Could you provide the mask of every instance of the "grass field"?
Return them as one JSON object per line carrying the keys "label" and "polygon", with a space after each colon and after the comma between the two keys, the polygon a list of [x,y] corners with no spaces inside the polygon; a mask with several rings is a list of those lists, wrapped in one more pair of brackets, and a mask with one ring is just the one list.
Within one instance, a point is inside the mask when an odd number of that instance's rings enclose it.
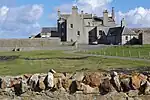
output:
{"label": "grass field", "polygon": [[[28,52],[0,52],[0,56],[18,56],[20,57],[14,60],[2,61],[0,61],[0,75],[18,75],[28,73],[46,73],[49,69],[53,68],[54,69],[58,72],[70,72],[90,70],[91,71],[97,71],[103,69],[122,68],[139,68],[143,67],[148,66],[150,65],[150,62],[138,61],[121,60],[115,59],[109,59],[98,57],[85,57],[83,58],[80,56],[69,54],[65,54],[61,51],[32,51]],[[38,59],[40,58],[49,58],[47,59]],[[27,58],[29,59],[24,59]],[[82,59],[79,59],[80,58]]]}
{"label": "grass field", "polygon": [[116,56],[126,57],[141,58],[150,59],[150,45],[146,45],[140,46],[141,45],[136,45],[134,46],[118,46],[108,47],[103,49],[99,49],[85,52],[83,53],[96,54],[101,55]]}

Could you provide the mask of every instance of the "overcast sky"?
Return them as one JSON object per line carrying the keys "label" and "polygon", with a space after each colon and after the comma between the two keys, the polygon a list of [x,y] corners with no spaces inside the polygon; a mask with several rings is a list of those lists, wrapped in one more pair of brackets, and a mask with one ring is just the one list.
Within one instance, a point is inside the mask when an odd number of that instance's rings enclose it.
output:
{"label": "overcast sky", "polygon": [[59,9],[64,13],[70,13],[72,5],[77,5],[79,9],[79,11],[84,10],[84,12],[89,13],[97,14],[97,15],[101,16],[104,9],[109,9],[107,10],[111,11],[111,7],[115,7],[116,19],[117,23],[120,23],[120,19],[124,17],[129,28],[130,27],[150,27],[150,0],[0,0],[0,38],[26,38],[30,36],[32,34],[36,34],[40,32],[41,28],[47,26],[47,27],[56,25],[57,9]]}

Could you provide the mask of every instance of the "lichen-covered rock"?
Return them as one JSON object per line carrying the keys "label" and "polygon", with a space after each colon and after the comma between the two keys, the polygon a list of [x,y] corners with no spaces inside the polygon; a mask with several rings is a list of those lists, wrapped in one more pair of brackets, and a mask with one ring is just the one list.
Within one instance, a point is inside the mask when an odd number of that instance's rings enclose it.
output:
{"label": "lichen-covered rock", "polygon": [[84,77],[84,72],[76,72],[71,78],[76,81],[82,81]]}
{"label": "lichen-covered rock", "polygon": [[38,85],[40,86],[38,86],[40,91],[47,89],[46,88],[45,83],[44,85],[44,81],[45,77],[40,77],[38,81]]}
{"label": "lichen-covered rock", "polygon": [[117,91],[120,92],[121,90],[121,86],[119,76],[117,72],[113,72],[112,74],[111,72],[111,78],[110,82]]}
{"label": "lichen-covered rock", "polygon": [[99,88],[97,87],[93,88],[88,85],[86,85],[83,83],[81,83],[81,90],[83,90],[83,93],[86,94],[98,94],[99,92]]}
{"label": "lichen-covered rock", "polygon": [[106,78],[105,80],[104,78],[99,88],[100,89],[100,93],[103,95],[104,95],[110,92],[115,91],[115,90],[110,82],[109,78]]}
{"label": "lichen-covered rock", "polygon": [[72,80],[70,79],[62,79],[62,87],[67,91],[69,91],[69,89],[72,83]]}
{"label": "lichen-covered rock", "polygon": [[139,91],[137,90],[130,90],[128,93],[129,98],[130,97],[134,97],[138,96]]}
{"label": "lichen-covered rock", "polygon": [[130,85],[131,79],[127,77],[128,78],[124,78],[120,79],[121,83],[121,87],[123,92],[128,92],[132,89]]}
{"label": "lichen-covered rock", "polygon": [[93,74],[86,75],[83,80],[82,82],[85,84],[90,86],[94,88],[95,87],[99,87],[101,82],[101,78],[100,74],[96,73],[91,73]]}
{"label": "lichen-covered rock", "polygon": [[2,79],[1,80],[0,87],[1,89],[5,89],[7,86],[6,81]]}
{"label": "lichen-covered rock", "polygon": [[134,74],[133,74],[131,79],[132,81],[132,88],[135,89],[135,90],[140,88],[142,82],[146,82],[147,78],[147,77],[142,74],[136,73]]}

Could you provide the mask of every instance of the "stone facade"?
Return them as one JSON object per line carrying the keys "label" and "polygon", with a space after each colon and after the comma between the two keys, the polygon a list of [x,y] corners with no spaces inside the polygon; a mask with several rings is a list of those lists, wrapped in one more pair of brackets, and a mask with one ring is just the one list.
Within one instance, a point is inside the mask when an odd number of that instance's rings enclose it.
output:
{"label": "stone facade", "polygon": [[[78,12],[78,8],[75,6],[73,6],[72,9],[72,14],[61,14],[59,10],[58,13],[58,18],[59,16],[58,23],[58,30],[60,34],[61,32],[61,36],[63,39],[61,40],[68,41],[77,41],[82,44],[89,44],[90,37],[89,36],[91,35],[89,35],[93,29],[94,29],[100,25],[102,25],[102,27],[113,26],[115,26],[115,22],[112,18],[114,17],[108,17],[108,13],[106,9],[103,14],[104,14],[104,17],[91,16],[93,15],[91,14],[84,13],[83,10],[80,15]],[[96,36],[98,35],[96,34],[95,34]]]}
{"label": "stone facade", "polygon": [[[105,44],[125,44],[129,41],[131,40],[125,40],[126,35],[131,37],[130,38],[132,41],[132,38],[137,37],[134,32],[124,26],[123,23],[120,24],[122,25],[117,26],[115,22],[115,19],[114,8],[112,8],[112,13],[110,17],[109,14],[107,10],[104,10],[103,15],[103,17],[99,17],[95,15],[84,13],[82,10],[81,13],[78,13],[78,9],[77,6],[73,6],[72,9],[72,13],[70,14],[61,14],[60,10],[59,12],[58,10],[58,21],[57,19],[58,25],[58,32],[60,35],[62,41],[68,41],[66,42],[77,41],[81,44],[90,44],[94,42]],[[122,22],[124,21],[120,21]]]}

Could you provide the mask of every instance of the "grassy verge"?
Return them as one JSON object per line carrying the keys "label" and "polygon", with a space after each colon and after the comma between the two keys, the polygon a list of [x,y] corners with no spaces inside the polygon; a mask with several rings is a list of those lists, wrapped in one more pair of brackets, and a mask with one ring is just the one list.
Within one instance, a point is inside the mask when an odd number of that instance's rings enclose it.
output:
{"label": "grassy verge", "polygon": [[139,58],[143,58],[150,59],[150,45],[146,45],[140,46],[141,45],[137,45],[133,46],[117,46],[109,47],[102,49],[93,50],[85,52],[83,53],[96,54],[100,55],[115,56],[128,57]]}
{"label": "grassy verge", "polygon": [[[6,56],[19,55],[19,58],[15,59],[16,60],[4,61],[0,61],[0,75],[18,75],[28,73],[46,73],[49,69],[53,68],[54,69],[58,72],[69,72],[82,71],[86,71],[86,70],[90,71],[94,71],[110,69],[117,68],[134,68],[145,67],[150,65],[150,62],[138,61],[121,60],[115,59],[109,59],[98,57],[89,57],[81,59],[68,59],[71,58],[79,57],[80,56],[69,54],[65,54],[61,51],[31,51],[29,52],[0,52],[0,56]],[[51,59],[41,60],[27,60],[22,58],[49,58]],[[62,57],[70,57],[68,58],[61,58]],[[60,58],[58,58],[59,56]]]}

